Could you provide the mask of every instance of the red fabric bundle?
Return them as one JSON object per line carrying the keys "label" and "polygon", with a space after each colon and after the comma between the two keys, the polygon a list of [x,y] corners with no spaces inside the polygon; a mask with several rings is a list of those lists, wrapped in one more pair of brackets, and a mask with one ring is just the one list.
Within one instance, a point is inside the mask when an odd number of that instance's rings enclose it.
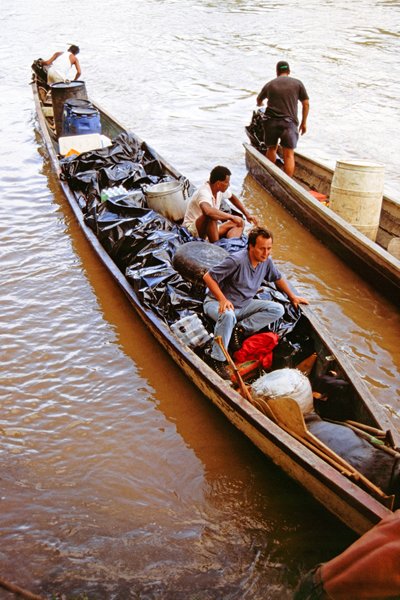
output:
{"label": "red fabric bundle", "polygon": [[240,349],[234,355],[234,359],[236,363],[242,363],[251,360],[258,360],[265,369],[271,368],[273,356],[272,351],[278,343],[279,338],[277,334],[270,332],[262,333],[256,334],[246,339]]}

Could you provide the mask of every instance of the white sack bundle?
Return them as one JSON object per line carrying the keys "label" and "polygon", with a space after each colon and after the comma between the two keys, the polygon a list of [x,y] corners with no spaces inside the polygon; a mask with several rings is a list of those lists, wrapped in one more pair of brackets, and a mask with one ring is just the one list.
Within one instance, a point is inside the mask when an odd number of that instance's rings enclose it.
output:
{"label": "white sack bundle", "polygon": [[313,400],[311,384],[307,377],[297,369],[287,368],[283,368],[264,375],[254,381],[251,387],[251,394],[255,399],[259,398],[267,401],[272,398],[289,397],[295,400],[299,405],[303,414],[310,413],[313,409]]}

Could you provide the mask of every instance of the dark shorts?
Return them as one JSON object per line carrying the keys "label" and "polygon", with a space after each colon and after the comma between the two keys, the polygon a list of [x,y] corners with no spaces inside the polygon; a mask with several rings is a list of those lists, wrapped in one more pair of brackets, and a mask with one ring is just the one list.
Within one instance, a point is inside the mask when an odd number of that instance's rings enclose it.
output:
{"label": "dark shorts", "polygon": [[281,146],[285,148],[294,149],[296,148],[299,136],[298,128],[294,122],[282,119],[270,118],[264,122],[264,141],[267,147],[271,147],[275,146],[280,142]]}

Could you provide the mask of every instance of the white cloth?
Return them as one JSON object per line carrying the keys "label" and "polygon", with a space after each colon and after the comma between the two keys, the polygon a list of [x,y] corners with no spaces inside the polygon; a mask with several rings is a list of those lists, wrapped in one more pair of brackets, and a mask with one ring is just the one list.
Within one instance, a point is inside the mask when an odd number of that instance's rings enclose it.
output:
{"label": "white cloth", "polygon": [[219,210],[223,199],[230,199],[232,196],[232,192],[229,187],[225,192],[217,192],[216,198],[214,197],[209,182],[206,182],[198,188],[190,199],[186,211],[183,223],[183,226],[187,227],[191,231],[197,230],[196,229],[195,221],[203,214],[200,205],[201,203],[206,202],[211,206]]}
{"label": "white cloth", "polygon": [[71,81],[75,78],[74,69],[71,64],[70,57],[72,54],[68,52],[63,52],[60,56],[56,58],[50,66],[48,70],[48,83],[50,84],[63,81]]}

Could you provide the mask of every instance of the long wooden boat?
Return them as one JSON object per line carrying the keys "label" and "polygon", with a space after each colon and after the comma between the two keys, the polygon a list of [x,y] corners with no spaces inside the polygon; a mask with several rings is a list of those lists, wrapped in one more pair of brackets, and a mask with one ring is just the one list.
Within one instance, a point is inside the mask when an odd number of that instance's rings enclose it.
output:
{"label": "long wooden boat", "polygon": [[318,199],[310,192],[316,192],[329,199],[334,171],[330,168],[298,152],[295,153],[296,168],[293,178],[287,176],[281,168],[275,165],[262,154],[248,127],[248,134],[252,144],[244,143],[246,164],[248,170],[255,180],[273,196],[294,216],[328,247],[336,253],[352,268],[360,275],[374,285],[375,289],[397,304],[400,302],[400,259],[387,250],[400,242],[400,202],[386,195],[383,196],[382,208],[376,241],[371,240]]}
{"label": "long wooden boat", "polygon": [[[171,323],[160,317],[156,308],[143,301],[139,292],[113,258],[112,253],[94,227],[88,225],[85,194],[72,188],[69,181],[62,174],[58,142],[51,117],[51,108],[44,98],[40,82],[35,76],[32,85],[38,125],[54,171],[59,177],[59,184],[85,236],[104,265],[126,295],[132,306],[157,340],[201,392],[223,412],[232,424],[247,436],[265,455],[302,486],[329,511],[360,535],[370,528],[390,512],[386,502],[366,487],[343,474],[343,469],[338,469],[298,438],[289,433],[237,391],[234,386],[217,375],[206,363],[197,351],[193,350],[174,334]],[[351,364],[338,348],[310,309],[305,307],[299,321],[305,327],[312,342],[316,357],[312,378],[333,369],[349,383],[351,395],[350,414],[354,421],[389,432],[384,442],[393,449],[399,446],[400,436],[391,423],[387,414],[378,404]],[[93,101],[101,116],[102,134],[112,139],[126,132],[126,128]],[[175,179],[181,179],[182,175],[153,150],[153,155],[161,166],[164,174]],[[91,199],[92,206],[100,207],[101,197]],[[130,132],[131,137],[142,148],[143,141]],[[156,214],[148,209],[142,209],[149,219]],[[137,254],[133,260],[140,260]]]}

